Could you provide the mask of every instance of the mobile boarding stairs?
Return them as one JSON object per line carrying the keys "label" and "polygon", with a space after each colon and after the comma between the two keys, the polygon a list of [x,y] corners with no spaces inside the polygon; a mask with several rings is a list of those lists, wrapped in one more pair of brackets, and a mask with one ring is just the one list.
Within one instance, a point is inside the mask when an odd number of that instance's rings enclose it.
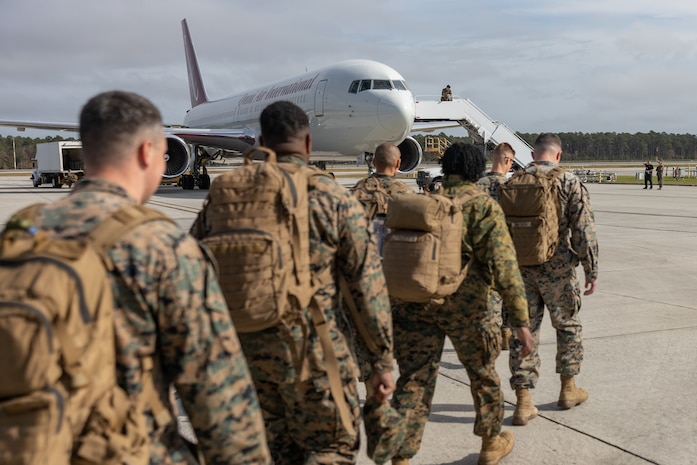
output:
{"label": "mobile boarding stairs", "polygon": [[413,130],[427,132],[444,128],[461,126],[465,128],[473,140],[486,146],[487,150],[492,150],[498,144],[502,142],[508,142],[513,148],[515,152],[515,158],[514,163],[522,168],[532,161],[532,148],[512,130],[504,124],[491,118],[468,99],[457,98],[450,101],[441,101],[429,96],[425,98],[417,97],[415,104],[416,111],[415,116],[415,122]]}

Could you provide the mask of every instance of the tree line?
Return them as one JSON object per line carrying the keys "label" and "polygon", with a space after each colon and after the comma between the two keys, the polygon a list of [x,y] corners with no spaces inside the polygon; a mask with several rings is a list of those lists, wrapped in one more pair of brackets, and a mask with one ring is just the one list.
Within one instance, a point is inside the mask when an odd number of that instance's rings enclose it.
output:
{"label": "tree line", "polygon": [[[652,131],[647,133],[616,133],[612,132],[596,133],[567,132],[558,134],[562,139],[565,162],[612,161],[639,161],[660,159],[665,161],[676,160],[697,160],[697,136],[692,134],[676,134]],[[36,144],[40,143],[76,139],[57,136],[48,136],[43,138],[17,137],[8,136],[4,137],[0,136],[0,169],[13,169],[15,155],[18,169],[32,169],[32,161],[36,152]],[[437,136],[447,138],[450,142],[459,141],[472,142],[468,137],[449,136],[442,132]],[[538,134],[530,133],[518,133],[518,135],[532,146]],[[424,135],[418,134],[413,137],[424,147]],[[426,161],[437,157],[431,154],[425,154]]]}
{"label": "tree line", "polygon": [[[649,159],[654,160],[697,160],[697,136],[692,134],[676,134],[652,131],[647,133],[617,133],[613,132],[595,133],[567,132],[558,133],[563,143],[563,158],[565,162],[574,161],[584,162],[591,161],[644,161]],[[532,146],[539,133],[517,133],[520,137]],[[447,138],[452,142],[459,140],[469,141],[466,137],[453,137],[441,132],[438,136]],[[416,134],[415,139],[423,145],[425,136]]]}

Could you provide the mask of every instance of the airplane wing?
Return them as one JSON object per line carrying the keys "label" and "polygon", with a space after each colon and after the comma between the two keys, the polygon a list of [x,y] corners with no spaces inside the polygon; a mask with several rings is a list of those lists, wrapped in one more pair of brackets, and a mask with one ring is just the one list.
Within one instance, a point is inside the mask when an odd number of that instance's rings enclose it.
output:
{"label": "airplane wing", "polygon": [[[198,129],[188,128],[176,125],[164,125],[165,134],[176,136],[188,143],[203,145],[230,150],[244,151],[256,142],[256,134],[252,131],[246,128],[238,129]],[[13,127],[19,131],[23,131],[28,128],[33,129],[52,130],[56,131],[79,132],[79,125],[75,123],[57,122],[0,120],[0,126]]]}

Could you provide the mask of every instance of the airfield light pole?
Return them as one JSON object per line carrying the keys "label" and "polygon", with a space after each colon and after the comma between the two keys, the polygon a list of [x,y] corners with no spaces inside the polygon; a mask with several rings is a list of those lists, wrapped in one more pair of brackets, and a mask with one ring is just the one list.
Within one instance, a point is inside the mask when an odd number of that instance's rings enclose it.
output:
{"label": "airfield light pole", "polygon": [[16,148],[15,141],[15,137],[13,136],[12,135],[13,154],[13,158],[14,170],[17,170]]}

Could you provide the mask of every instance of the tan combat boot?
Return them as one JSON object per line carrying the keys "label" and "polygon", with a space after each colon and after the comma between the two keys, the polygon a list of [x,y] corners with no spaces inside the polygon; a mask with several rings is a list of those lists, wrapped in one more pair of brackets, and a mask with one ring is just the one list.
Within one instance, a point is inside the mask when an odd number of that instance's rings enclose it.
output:
{"label": "tan combat boot", "polygon": [[409,465],[409,460],[406,458],[393,458],[391,461],[392,465]]}
{"label": "tan combat boot", "polygon": [[513,433],[508,431],[504,431],[492,438],[482,438],[482,448],[479,456],[478,465],[498,465],[501,459],[507,456],[512,451],[515,441]]}
{"label": "tan combat boot", "polygon": [[512,424],[515,425],[522,426],[527,425],[528,421],[534,418],[538,415],[538,409],[533,405],[528,388],[517,387],[516,390],[517,404],[513,415]]}
{"label": "tan combat boot", "polygon": [[503,327],[501,333],[502,331],[502,350],[509,350],[510,346],[510,342],[512,337],[512,332],[510,328],[506,327]]}
{"label": "tan combat boot", "polygon": [[559,400],[557,405],[563,409],[569,409],[582,403],[588,399],[588,391],[583,388],[579,388],[575,386],[574,377],[570,376],[561,375],[561,379],[562,385]]}

